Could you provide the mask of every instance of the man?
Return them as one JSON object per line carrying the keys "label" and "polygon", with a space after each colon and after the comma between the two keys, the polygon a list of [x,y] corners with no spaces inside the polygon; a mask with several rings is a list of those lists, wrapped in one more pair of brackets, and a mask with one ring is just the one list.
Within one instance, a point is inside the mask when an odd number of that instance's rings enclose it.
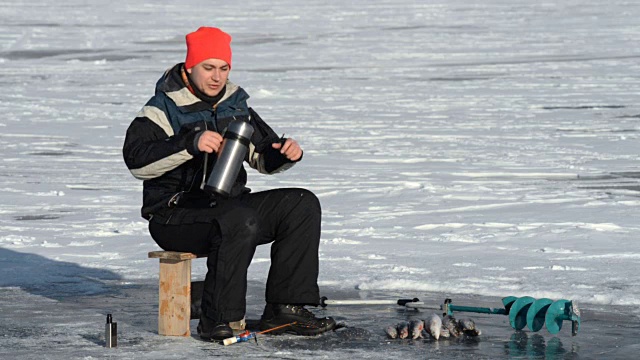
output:
{"label": "man", "polygon": [[254,128],[245,162],[262,173],[272,174],[286,170],[302,159],[303,151],[295,140],[278,136],[247,103],[248,93],[228,80],[231,64],[231,36],[217,28],[202,27],[186,36],[187,49],[186,60],[167,70],[157,83],[155,94],[141,110],[128,128],[123,149],[125,163],[136,178],[144,180],[142,216],[149,220],[149,231],[156,243],[165,250],[208,254],[198,334],[204,340],[221,340],[233,335],[228,323],[244,319],[246,305],[247,271],[257,245],[271,243],[271,265],[266,286],[266,306],[260,322],[260,329],[296,322],[284,330],[301,335],[316,335],[335,328],[335,321],[331,318],[316,318],[304,305],[318,306],[320,296],[317,283],[321,209],[317,197],[306,189],[290,188],[251,193],[246,186],[247,174],[242,167],[232,187],[228,198],[210,195],[202,190],[221,148],[224,130],[232,120],[243,120]]}

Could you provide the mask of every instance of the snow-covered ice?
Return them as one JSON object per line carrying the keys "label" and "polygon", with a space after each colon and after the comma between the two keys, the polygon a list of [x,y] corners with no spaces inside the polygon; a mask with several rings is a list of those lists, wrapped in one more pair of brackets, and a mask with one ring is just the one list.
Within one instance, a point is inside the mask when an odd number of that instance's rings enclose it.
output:
{"label": "snow-covered ice", "polygon": [[[640,212],[640,124],[639,3],[624,0],[600,1],[413,1],[407,0],[272,2],[262,0],[216,3],[195,0],[126,2],[33,0],[20,2],[0,1],[0,188],[0,358],[72,358],[109,356],[98,339],[110,302],[96,299],[114,295],[122,312],[139,298],[148,300],[140,311],[121,316],[132,338],[122,338],[121,356],[135,358],[168,358],[170,354],[214,354],[217,348],[191,339],[165,339],[154,334],[153,282],[157,280],[157,263],[146,258],[146,252],[157,249],[139,215],[142,185],[129,174],[120,156],[125,129],[152,93],[156,80],[167,67],[184,60],[184,35],[202,25],[219,26],[233,35],[234,56],[231,79],[252,94],[251,104],[277,131],[299,139],[305,151],[304,161],[285,173],[269,177],[250,172],[249,186],[255,191],[284,186],[303,186],[317,193],[324,209],[320,283],[323,293],[365,297],[406,296],[497,299],[506,295],[575,299],[583,309],[624,313],[637,325],[640,301],[640,244],[637,240]],[[283,348],[264,346],[260,352],[243,351],[243,356],[286,358],[314,355],[294,346],[296,339],[284,337]],[[254,285],[264,283],[269,265],[269,247],[257,251],[248,276]],[[358,349],[351,357],[387,358],[422,355],[430,346],[422,345],[401,352]],[[194,263],[194,277],[204,275],[204,261]],[[251,301],[254,316],[262,304],[257,294]],[[317,357],[340,357],[340,351],[328,351]],[[348,311],[342,320],[359,325]],[[147,289],[127,298],[131,288]],[[36,321],[40,313],[52,322]]]}

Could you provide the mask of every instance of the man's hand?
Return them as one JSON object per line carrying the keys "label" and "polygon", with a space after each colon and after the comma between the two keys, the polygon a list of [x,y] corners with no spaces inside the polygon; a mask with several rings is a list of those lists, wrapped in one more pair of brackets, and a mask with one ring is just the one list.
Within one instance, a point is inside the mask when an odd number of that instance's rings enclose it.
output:
{"label": "man's hand", "polygon": [[209,153],[217,153],[220,149],[223,138],[219,133],[209,130],[205,130],[199,138],[197,146],[199,151]]}
{"label": "man's hand", "polygon": [[288,159],[291,161],[296,161],[300,159],[302,155],[302,150],[299,144],[292,138],[287,138],[284,144],[278,143],[273,143],[272,146],[275,149],[280,150],[280,153],[284,155]]}

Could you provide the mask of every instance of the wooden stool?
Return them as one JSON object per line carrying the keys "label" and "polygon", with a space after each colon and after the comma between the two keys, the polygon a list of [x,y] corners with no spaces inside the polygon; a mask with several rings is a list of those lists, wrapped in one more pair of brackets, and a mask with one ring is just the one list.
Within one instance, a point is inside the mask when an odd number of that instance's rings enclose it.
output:
{"label": "wooden stool", "polygon": [[[166,251],[153,251],[148,253],[148,258],[160,258],[159,287],[158,326],[158,334],[168,336],[190,336],[191,300],[191,260],[207,256],[190,253]],[[229,323],[232,329],[239,330],[243,330],[246,325],[245,320]]]}

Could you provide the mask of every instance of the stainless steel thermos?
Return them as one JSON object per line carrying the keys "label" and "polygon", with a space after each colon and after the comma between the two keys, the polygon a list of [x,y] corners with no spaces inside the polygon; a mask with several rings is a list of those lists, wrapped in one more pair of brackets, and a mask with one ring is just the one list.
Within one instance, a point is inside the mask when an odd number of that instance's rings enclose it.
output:
{"label": "stainless steel thermos", "polygon": [[235,120],[230,122],[223,136],[223,141],[217,159],[204,188],[207,193],[214,193],[228,197],[247,153],[251,137],[254,131],[253,127],[249,123],[239,120]]}

